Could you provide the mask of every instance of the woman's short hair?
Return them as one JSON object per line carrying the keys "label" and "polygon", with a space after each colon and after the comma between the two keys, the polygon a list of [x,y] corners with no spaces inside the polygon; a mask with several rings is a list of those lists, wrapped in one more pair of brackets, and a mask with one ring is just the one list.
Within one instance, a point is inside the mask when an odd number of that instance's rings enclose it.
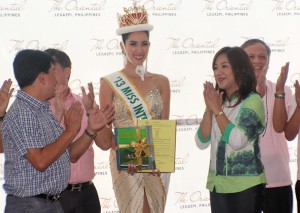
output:
{"label": "woman's short hair", "polygon": [[[213,60],[212,67],[213,67],[216,61],[216,60],[220,55],[225,54],[227,57],[230,64],[232,68],[232,70],[236,83],[238,86],[238,90],[236,91],[238,94],[238,100],[237,104],[239,103],[246,98],[250,93],[255,92],[256,92],[256,79],[252,64],[246,52],[240,47],[223,47],[216,53]],[[216,88],[224,92],[223,97],[223,102],[226,98],[226,91],[220,89],[218,84],[216,84]]]}

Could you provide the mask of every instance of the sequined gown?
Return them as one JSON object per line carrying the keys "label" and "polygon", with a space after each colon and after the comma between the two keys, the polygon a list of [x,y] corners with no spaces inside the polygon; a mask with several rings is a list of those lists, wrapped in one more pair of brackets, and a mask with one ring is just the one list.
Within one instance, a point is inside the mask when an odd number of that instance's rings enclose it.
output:
{"label": "sequined gown", "polygon": [[[129,175],[126,171],[120,172],[116,169],[116,152],[111,148],[110,155],[110,164],[113,186],[119,209],[121,213],[138,213],[142,212],[143,208],[144,194],[146,194],[151,213],[159,213],[164,212],[164,210],[169,182],[170,174],[162,174],[161,177],[154,176],[143,173],[137,173],[133,176]],[[123,102],[116,94],[113,99],[113,103],[115,107],[115,114],[114,127],[127,127],[132,126],[131,119]],[[161,114],[163,107],[163,102],[160,94],[157,88],[155,87],[146,95],[145,99],[150,107],[155,119],[160,119]]]}

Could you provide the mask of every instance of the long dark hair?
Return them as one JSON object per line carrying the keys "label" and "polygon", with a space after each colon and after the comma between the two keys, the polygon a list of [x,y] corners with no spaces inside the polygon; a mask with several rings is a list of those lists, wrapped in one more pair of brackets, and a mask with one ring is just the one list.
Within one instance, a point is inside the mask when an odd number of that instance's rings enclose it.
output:
{"label": "long dark hair", "polygon": [[[247,54],[242,48],[238,47],[223,47],[216,53],[213,60],[212,66],[213,68],[216,61],[216,60],[220,55],[224,54],[226,55],[231,66],[236,83],[237,84],[239,89],[235,93],[238,94],[238,100],[236,104],[233,106],[235,106],[248,97],[250,93],[256,92],[256,79],[253,68],[252,64]],[[224,102],[227,96],[226,91],[220,88],[218,84],[216,82],[216,89],[223,93],[223,98],[222,96],[223,102]]]}

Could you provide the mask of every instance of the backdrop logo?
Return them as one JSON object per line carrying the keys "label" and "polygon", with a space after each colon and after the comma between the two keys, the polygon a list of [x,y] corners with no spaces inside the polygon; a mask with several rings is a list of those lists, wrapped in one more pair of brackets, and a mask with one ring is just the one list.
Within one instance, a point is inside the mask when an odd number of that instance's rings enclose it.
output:
{"label": "backdrop logo", "polygon": [[177,12],[178,12],[180,7],[182,3],[182,0],[178,0],[175,2],[170,2],[170,0],[166,1],[162,1],[146,0],[143,5],[148,12],[150,16],[169,16],[167,17],[177,16]]}
{"label": "backdrop logo", "polygon": [[106,4],[106,0],[94,0],[90,1],[78,0],[52,0],[52,4],[53,3],[50,7],[49,12],[54,14],[55,17],[92,17],[101,16],[100,12],[104,10]]}
{"label": "backdrop logo", "polygon": [[183,77],[179,78],[181,79],[176,79],[170,80],[170,83],[171,93],[179,93],[181,92],[181,88],[184,87],[186,78],[185,76]]}
{"label": "backdrop logo", "polygon": [[297,145],[294,144],[297,144],[297,140],[298,142],[297,137],[292,145],[292,143],[289,143],[288,148],[290,155],[290,163],[298,162],[297,161]]}
{"label": "backdrop logo", "polygon": [[20,39],[11,39],[10,41],[12,44],[10,49],[9,47],[9,52],[17,52],[24,49],[32,49],[45,50],[49,48],[55,48],[64,51],[66,48],[67,50],[68,40],[60,41],[56,41],[50,42],[46,44],[38,40],[28,40],[28,41]]}
{"label": "backdrop logo", "polygon": [[6,3],[0,3],[0,17],[20,17],[21,15],[21,10],[22,12],[25,8],[26,4],[26,0],[22,0],[24,1],[18,1],[20,2],[14,1],[15,2],[10,1]]}
{"label": "backdrop logo", "polygon": [[[81,87],[82,87],[86,90],[84,91],[88,91],[88,87],[82,83],[80,79],[74,79],[69,82],[69,87],[72,91],[74,93],[81,96],[82,94]],[[99,94],[100,86],[100,82],[98,81],[96,82],[92,82],[93,84],[95,96],[98,96]],[[95,97],[95,100],[97,100],[96,98],[98,97]]]}
{"label": "backdrop logo", "polygon": [[94,54],[97,56],[113,56],[122,55],[122,53],[121,53],[118,39],[113,39],[107,40],[99,38],[93,38],[91,39],[92,43],[92,48],[91,46],[90,52],[96,53]]}
{"label": "backdrop logo", "polygon": [[178,38],[170,37],[169,39],[168,37],[169,45],[166,49],[171,52],[174,55],[181,55],[200,54],[214,54],[215,52],[215,48],[218,47],[219,41],[220,43],[220,38],[216,38],[215,40],[199,41],[196,39],[191,37],[187,38]]}
{"label": "backdrop logo", "polygon": [[201,121],[201,119],[195,114],[190,115],[186,116],[182,115],[172,114],[172,119],[176,119],[177,129],[177,131],[190,132],[195,132],[198,128],[199,125]]}
{"label": "backdrop logo", "polygon": [[[112,212],[116,213],[120,211],[116,210],[118,209],[118,206],[115,198],[109,197],[99,197],[101,205],[101,212],[107,212],[111,213]],[[113,208],[117,209],[114,211],[112,211]]]}
{"label": "backdrop logo", "polygon": [[105,161],[102,161],[95,163],[94,170],[95,168],[95,175],[107,175],[108,173],[109,167],[110,169],[109,165],[109,162]]}
{"label": "backdrop logo", "polygon": [[252,0],[242,1],[234,1],[220,0],[214,1],[216,0],[204,0],[204,6],[202,10],[202,11],[207,13],[205,14],[208,16],[241,16],[241,17],[249,15],[249,11],[251,11],[253,2]]}
{"label": "backdrop logo", "polygon": [[[300,73],[293,73],[292,75],[291,73],[290,80],[289,78],[291,85],[293,85],[297,79],[299,83],[300,81]],[[293,87],[293,86],[291,86],[291,90]]]}
{"label": "backdrop logo", "polygon": [[210,207],[210,201],[209,197],[200,191],[195,191],[193,192],[175,192],[177,196],[177,198],[174,205],[179,207],[181,209],[190,209],[201,208]]}
{"label": "backdrop logo", "polygon": [[274,4],[274,6],[272,10],[278,16],[299,16],[300,14],[300,5],[299,1],[293,0],[287,0],[289,1],[281,0],[273,0]]}
{"label": "backdrop logo", "polygon": [[285,48],[288,46],[288,43],[290,39],[289,37],[285,37],[287,38],[277,39],[273,41],[271,41],[267,43],[271,49],[273,53],[274,52],[278,52],[281,53],[285,52]]}
{"label": "backdrop logo", "polygon": [[177,156],[175,160],[175,168],[177,171],[180,170],[181,170],[181,171],[185,169],[185,165],[188,164],[189,160],[189,153],[187,153],[183,156]]}

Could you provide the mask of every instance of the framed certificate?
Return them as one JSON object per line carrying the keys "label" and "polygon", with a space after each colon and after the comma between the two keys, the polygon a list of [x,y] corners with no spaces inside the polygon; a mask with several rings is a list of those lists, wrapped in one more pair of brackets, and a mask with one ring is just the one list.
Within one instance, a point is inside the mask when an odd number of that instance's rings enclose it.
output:
{"label": "framed certificate", "polygon": [[128,164],[132,164],[137,166],[138,172],[144,172],[156,170],[154,150],[152,135],[152,126],[136,126],[138,127],[118,128],[114,128],[115,134],[115,145],[119,148],[116,150],[117,168],[119,170],[127,170]]}
{"label": "framed certificate", "polygon": [[152,128],[152,134],[154,147],[155,159],[156,169],[161,171],[159,172],[175,172],[175,166],[176,144],[176,120],[138,120],[138,125],[141,126],[151,126]]}

